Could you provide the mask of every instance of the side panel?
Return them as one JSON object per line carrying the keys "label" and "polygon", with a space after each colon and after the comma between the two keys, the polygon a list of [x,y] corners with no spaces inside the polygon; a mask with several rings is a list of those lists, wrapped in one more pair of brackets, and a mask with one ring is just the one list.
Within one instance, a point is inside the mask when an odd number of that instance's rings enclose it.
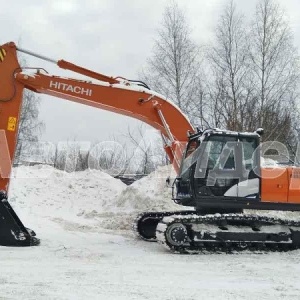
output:
{"label": "side panel", "polygon": [[300,168],[298,167],[292,167],[288,168],[289,185],[288,202],[291,203],[300,203]]}
{"label": "side panel", "polygon": [[285,168],[261,168],[261,201],[266,202],[288,202],[289,179],[288,170]]}

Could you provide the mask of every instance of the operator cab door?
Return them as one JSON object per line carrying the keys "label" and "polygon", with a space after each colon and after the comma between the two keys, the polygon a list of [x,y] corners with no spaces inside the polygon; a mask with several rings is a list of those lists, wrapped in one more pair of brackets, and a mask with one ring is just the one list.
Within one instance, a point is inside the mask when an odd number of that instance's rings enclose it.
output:
{"label": "operator cab door", "polygon": [[186,150],[185,155],[181,163],[180,174],[179,180],[177,177],[176,186],[177,193],[176,200],[180,200],[181,204],[190,206],[194,206],[193,199],[193,187],[192,189],[193,181],[193,175],[194,165],[196,164],[199,142],[195,140],[193,140],[188,143]]}
{"label": "operator cab door", "polygon": [[[258,136],[254,135],[255,136],[239,136],[239,142],[241,146],[242,156],[242,175],[239,182],[237,186],[237,196],[243,198],[253,198],[260,199],[260,185],[261,181],[260,176],[261,172],[260,165],[260,152],[258,148],[259,143]],[[231,190],[230,188],[225,195],[230,197]],[[234,187],[231,188],[234,189]]]}
{"label": "operator cab door", "polygon": [[215,197],[254,197],[256,198],[259,192],[259,179],[253,170],[255,165],[257,165],[257,159],[254,159],[255,155],[255,151],[257,144],[257,137],[248,138],[237,135],[220,134],[210,136],[202,145],[202,151],[195,170],[194,183],[196,198]]}

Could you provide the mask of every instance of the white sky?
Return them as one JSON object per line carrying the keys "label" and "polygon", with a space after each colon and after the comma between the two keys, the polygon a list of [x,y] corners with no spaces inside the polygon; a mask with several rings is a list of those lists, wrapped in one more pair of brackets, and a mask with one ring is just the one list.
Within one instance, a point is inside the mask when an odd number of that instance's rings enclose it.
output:
{"label": "white sky", "polygon": [[[151,53],[156,32],[159,27],[164,9],[169,0],[153,0],[149,1],[135,0],[56,0],[6,1],[2,0],[0,14],[0,44],[10,41],[14,41],[26,49],[57,59],[64,59],[93,70],[111,76],[122,76],[131,79],[137,79],[137,75]],[[42,96],[41,117],[47,126],[42,139],[55,142],[73,139],[80,141],[96,141],[109,140],[111,136],[125,133],[128,126],[134,127],[138,122],[127,117],[69,102],[64,100],[46,96]],[[212,37],[214,28],[223,5],[229,0],[178,0],[179,6],[185,10],[187,18],[192,30],[195,41],[199,43],[207,43]],[[300,0],[279,0],[280,4],[286,11],[290,19],[291,26],[295,36],[295,44],[300,48]],[[30,66],[46,68],[51,74],[61,76],[76,76],[76,74],[68,73],[48,63],[26,56],[27,61]],[[252,0],[236,0],[238,7],[247,17],[251,16],[254,10],[256,1]]]}

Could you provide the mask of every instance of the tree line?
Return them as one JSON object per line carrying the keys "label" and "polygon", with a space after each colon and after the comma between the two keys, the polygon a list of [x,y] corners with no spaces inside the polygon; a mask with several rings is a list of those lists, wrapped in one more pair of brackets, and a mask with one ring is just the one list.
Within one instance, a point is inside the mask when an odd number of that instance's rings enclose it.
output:
{"label": "tree line", "polygon": [[230,1],[224,6],[215,28],[213,41],[207,45],[199,45],[192,39],[187,17],[175,1],[165,8],[162,24],[155,42],[152,56],[148,61],[147,67],[143,71],[144,78],[149,81],[153,89],[165,95],[175,103],[189,118],[195,126],[219,128],[237,131],[253,131],[261,127],[265,130],[264,140],[272,140],[295,143],[298,133],[298,109],[299,57],[296,48],[293,43],[293,37],[286,14],[277,1],[273,0],[258,0],[256,10],[250,21],[238,10],[234,1]]}
{"label": "tree line", "polygon": [[157,141],[159,137],[154,129],[146,132],[143,127],[137,127],[138,133],[128,129],[129,142],[122,144],[115,139],[110,141],[94,142],[80,142],[76,140],[56,143],[36,141],[26,143],[26,148],[23,149],[17,161],[15,161],[15,166],[20,165],[25,165],[29,166],[38,165],[50,165],[57,169],[70,173],[87,169],[96,170],[100,170],[114,176],[134,176],[148,174],[154,171],[159,166],[166,164],[166,156],[162,145],[158,146],[161,141]]}
{"label": "tree line", "polygon": [[[285,12],[276,0],[258,0],[255,11],[250,20],[238,10],[235,2],[231,0],[224,6],[216,24],[212,42],[206,45],[199,45],[192,37],[187,16],[174,0],[166,7],[162,17],[162,24],[158,30],[151,56],[141,74],[143,80],[148,83],[152,89],[164,95],[175,103],[189,118],[194,126],[203,129],[209,127],[226,129],[236,131],[254,131],[260,127],[264,128],[263,140],[276,141],[295,146],[299,132],[299,115],[297,106],[299,99],[298,87],[299,79],[299,56],[293,40],[293,35]],[[20,119],[20,129],[15,161],[20,160],[20,153],[30,151],[30,143],[37,141],[44,126],[38,116],[40,101],[35,94],[26,91],[23,98],[23,107]],[[143,128],[138,128],[134,131],[128,129],[127,138],[139,151],[135,153],[128,151],[125,166],[129,164],[130,160],[138,157],[141,161],[137,173],[149,173],[159,165],[168,162],[161,151],[155,154],[148,151],[148,146],[143,144]],[[72,165],[74,170],[86,169],[88,162],[88,153],[78,155],[78,147],[71,143],[70,150],[56,148],[53,163],[58,169],[65,169],[70,153],[77,153],[78,162]],[[110,154],[106,153],[100,161],[93,163],[106,169],[119,159],[116,151]],[[158,142],[156,148],[163,149]]]}

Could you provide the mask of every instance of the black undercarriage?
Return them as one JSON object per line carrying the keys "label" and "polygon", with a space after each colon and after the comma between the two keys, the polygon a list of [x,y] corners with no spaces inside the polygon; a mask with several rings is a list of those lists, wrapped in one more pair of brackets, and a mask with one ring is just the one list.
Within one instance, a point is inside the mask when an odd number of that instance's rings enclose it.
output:
{"label": "black undercarriage", "polygon": [[174,212],[160,212],[144,213],[137,218],[134,224],[134,231],[145,240],[150,241],[157,241],[173,252],[180,253],[194,253],[221,252],[231,253],[246,250],[263,252],[270,251],[286,251],[300,248],[300,222],[284,220],[256,215],[236,213],[210,214],[202,214],[196,211],[178,211]]}
{"label": "black undercarriage", "polygon": [[296,211],[300,211],[300,205],[290,203],[262,202],[259,198],[208,196],[201,198],[194,199],[192,198],[176,199],[176,203],[184,206],[188,206],[192,203],[197,205],[193,210],[189,210],[166,212],[147,212],[138,216],[134,224],[134,231],[143,239],[149,241],[157,241],[172,251],[180,253],[231,252],[244,250],[259,251],[284,251],[296,249],[300,247],[300,222],[296,222],[264,217],[257,215],[242,214],[244,210],[259,210]]}

